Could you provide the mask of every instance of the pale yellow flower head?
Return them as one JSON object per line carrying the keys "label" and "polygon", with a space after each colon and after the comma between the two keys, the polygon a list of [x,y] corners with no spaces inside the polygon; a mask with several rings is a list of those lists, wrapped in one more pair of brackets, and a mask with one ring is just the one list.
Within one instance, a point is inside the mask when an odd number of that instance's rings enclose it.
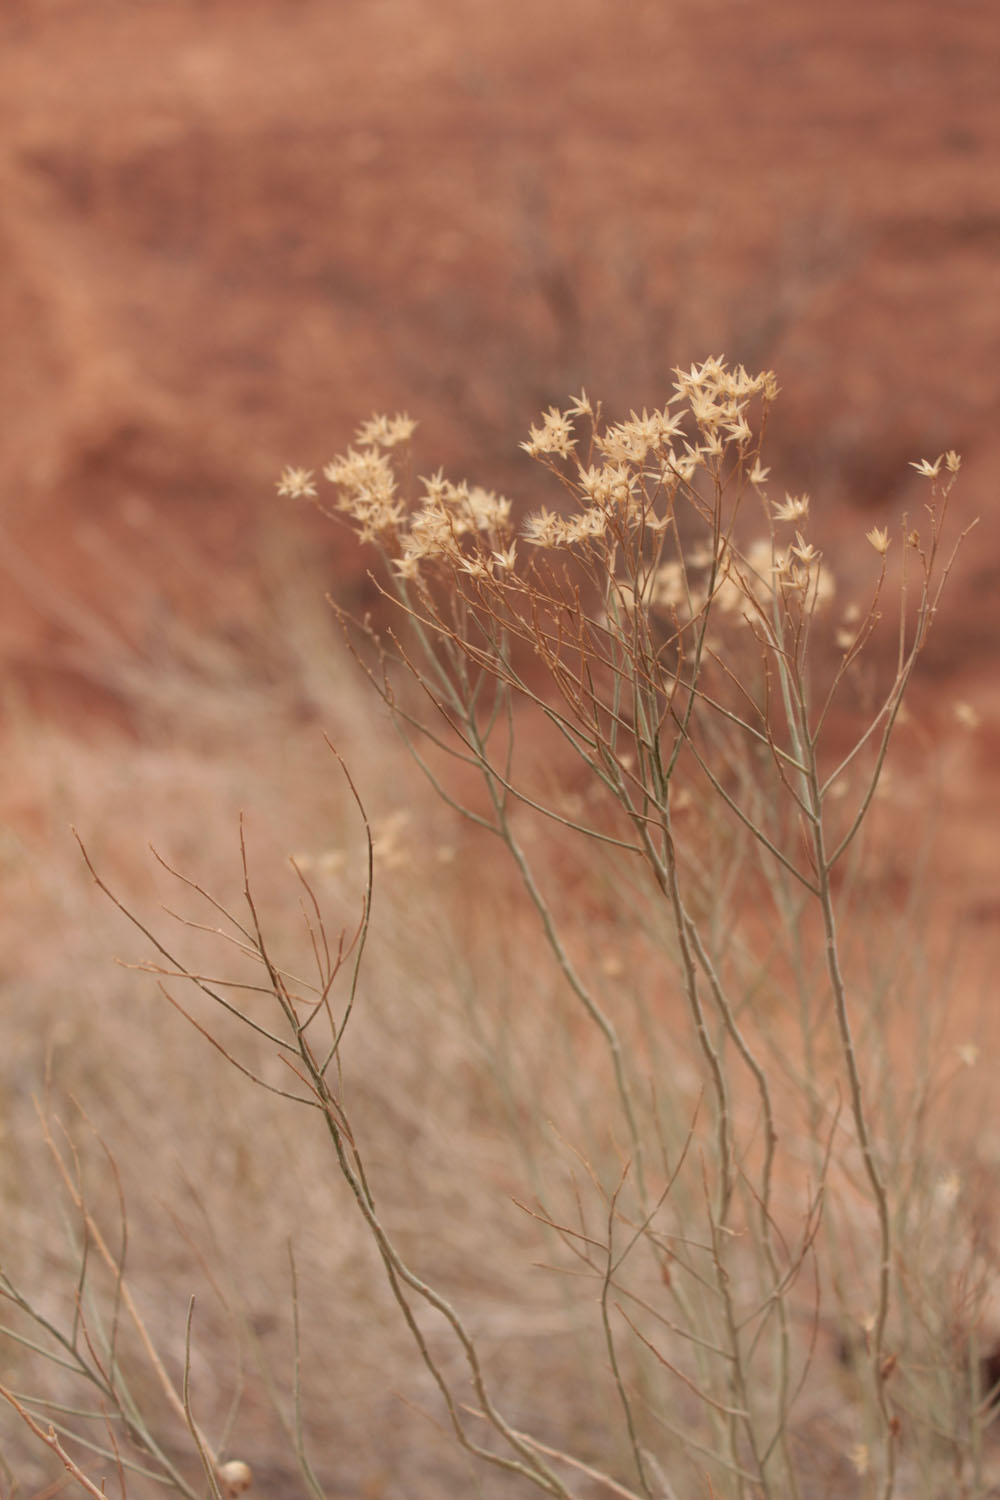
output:
{"label": "pale yellow flower head", "polygon": [[562,457],[568,457],[575,446],[575,440],[572,424],[568,416],[552,405],[543,415],[541,425],[532,425],[529,430],[529,440],[521,443],[521,447],[533,457],[547,454]]}
{"label": "pale yellow flower head", "polygon": [[314,497],[317,493],[316,487],[313,481],[313,471],[298,467],[287,466],[283,471],[277,483],[277,492],[281,497],[294,498]]}
{"label": "pale yellow flower head", "polygon": [[794,522],[805,518],[809,513],[810,497],[804,493],[796,496],[786,494],[784,502],[774,507],[774,519],[781,522]]}
{"label": "pale yellow flower head", "polygon": [[408,441],[416,429],[417,423],[405,413],[390,418],[382,414],[376,414],[360,427],[355,436],[355,443],[365,446],[376,446],[388,449]]}

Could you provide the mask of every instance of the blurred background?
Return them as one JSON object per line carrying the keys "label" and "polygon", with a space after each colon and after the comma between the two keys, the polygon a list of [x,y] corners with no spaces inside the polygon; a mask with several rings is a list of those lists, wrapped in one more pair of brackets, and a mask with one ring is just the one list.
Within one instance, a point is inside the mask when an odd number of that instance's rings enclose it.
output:
{"label": "blurred background", "polygon": [[403,795],[382,743],[389,733],[344,660],[323,593],[367,608],[366,563],[348,533],[274,496],[283,464],[321,468],[372,410],[409,410],[424,473],[439,466],[538,505],[542,476],[516,446],[540,408],[585,388],[613,415],[666,401],[674,368],[713,354],[776,372],[781,391],[767,443],[775,488],[813,495],[812,532],[849,586],[873,565],[863,532],[921,510],[929,490],[909,464],[954,447],[964,458],[955,504],[979,524],[959,562],[915,689],[917,733],[901,740],[902,770],[934,751],[942,770],[908,805],[910,826],[933,820],[964,951],[985,952],[1000,921],[996,820],[1000,788],[1000,510],[1000,14],[993,0],[881,0],[502,0],[6,0],[0,10],[0,719],[6,769],[0,801],[0,911],[9,1049],[7,1144],[24,1128],[22,1095],[54,1046],[72,1086],[86,1053],[79,1001],[105,1004],[111,945],[67,831],[71,821],[141,898],[153,885],[137,870],[149,838],[192,860],[232,859],[238,809],[253,807],[263,838],[286,852],[327,836],[306,772],[329,784],[321,731],[364,760],[362,781],[374,815],[396,816]]}
{"label": "blurred background", "polygon": [[[469,0],[155,0],[81,6],[69,0],[7,0],[0,18],[0,317],[5,348],[0,466],[5,584],[0,656],[7,685],[47,711],[94,715],[125,708],[99,643],[146,652],[174,611],[236,639],[259,604],[260,545],[275,515],[274,475],[284,462],[320,467],[372,409],[407,409],[420,420],[425,458],[522,494],[538,480],[516,445],[538,408],[586,386],[614,413],[666,399],[673,367],[713,353],[776,372],[783,392],[770,439],[773,473],[793,491],[808,489],[823,523],[854,535],[924,500],[909,461],[955,447],[964,455],[963,505],[984,518],[933,652],[937,665],[986,671],[998,629],[994,488],[1000,435],[1000,20],[991,0],[955,0],[945,23],[934,0],[846,0],[835,8],[778,0],[586,0],[493,4]],[[343,538],[315,529],[334,571],[356,565]]]}

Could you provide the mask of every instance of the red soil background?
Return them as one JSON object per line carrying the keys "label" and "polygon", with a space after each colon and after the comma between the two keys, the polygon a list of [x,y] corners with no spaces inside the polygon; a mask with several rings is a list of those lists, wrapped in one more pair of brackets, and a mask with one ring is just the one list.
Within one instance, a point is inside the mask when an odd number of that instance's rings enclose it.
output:
{"label": "red soil background", "polygon": [[[538,477],[515,447],[537,409],[586,385],[612,412],[665,400],[674,366],[714,353],[777,372],[781,390],[769,455],[778,483],[813,494],[816,533],[847,580],[873,564],[862,533],[921,507],[928,488],[907,464],[954,446],[965,458],[957,499],[963,515],[983,517],[959,564],[916,691],[919,716],[945,754],[948,837],[941,854],[963,911],[980,930],[1000,917],[996,840],[1000,691],[997,679],[1000,427],[1000,17],[993,0],[847,0],[825,5],[785,0],[235,0],[5,0],[0,13],[0,318],[4,343],[0,437],[0,663],[5,711],[136,733],[117,667],[123,647],[153,674],[161,638],[175,620],[239,647],[262,602],[261,578],[280,530],[299,527],[342,591],[360,588],[361,564],[351,546],[312,516],[277,515],[273,478],[287,461],[319,467],[372,409],[407,409],[420,420],[427,469],[441,463],[528,500]],[[982,722],[972,735],[952,718],[956,698],[973,704]]]}

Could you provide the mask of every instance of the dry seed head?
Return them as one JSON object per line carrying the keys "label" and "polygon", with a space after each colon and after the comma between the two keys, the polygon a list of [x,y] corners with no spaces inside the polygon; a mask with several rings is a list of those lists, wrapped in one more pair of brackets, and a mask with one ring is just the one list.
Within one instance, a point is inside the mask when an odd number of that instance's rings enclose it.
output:
{"label": "dry seed head", "polygon": [[520,447],[534,457],[545,454],[568,457],[575,446],[572,425],[568,416],[553,405],[543,416],[541,426],[532,425],[529,430],[529,440],[521,443]]}
{"label": "dry seed head", "polygon": [[745,401],[758,394],[767,403],[775,398],[778,389],[773,372],[767,371],[751,376],[742,365],[731,371],[722,357],[711,357],[700,366],[693,365],[687,373],[677,368],[673,371],[678,378],[674,388],[678,396],[689,401],[693,395],[705,393],[722,400]]}
{"label": "dry seed head", "polygon": [[221,1465],[218,1470],[218,1477],[223,1494],[227,1500],[233,1500],[251,1488],[253,1480],[252,1472],[250,1468],[245,1462],[233,1460]]}
{"label": "dry seed head", "polygon": [[323,468],[324,477],[332,484],[354,494],[369,494],[386,490],[391,493],[395,488],[395,480],[390,459],[371,446],[359,449],[349,448],[345,454],[339,455]]}
{"label": "dry seed head", "polygon": [[880,555],[885,556],[889,548],[890,542],[887,528],[874,527],[866,533],[866,539]]}
{"label": "dry seed head", "polygon": [[474,486],[469,490],[466,503],[468,514],[478,529],[485,531],[496,531],[508,526],[511,510],[511,501],[491,490],[487,490],[479,486]]}
{"label": "dry seed head", "polygon": [[682,432],[683,416],[665,409],[651,413],[644,409],[640,416],[633,411],[626,421],[616,424],[595,435],[595,442],[608,459],[627,464],[642,464],[650,452],[660,456],[670,453],[671,440]]}
{"label": "dry seed head", "polygon": [[808,568],[818,561],[821,555],[819,551],[806,541],[800,532],[796,530],[796,544],[790,548],[791,553],[795,555],[804,566]]}
{"label": "dry seed head", "polygon": [[396,494],[396,480],[390,459],[375,448],[365,448],[360,450],[349,449],[324,467],[324,477],[338,489],[337,508],[351,516],[357,525],[360,539],[366,542],[397,528],[405,519],[405,507]]}
{"label": "dry seed head", "polygon": [[610,462],[599,468],[591,466],[586,469],[580,468],[578,474],[578,483],[580,491],[595,504],[609,506],[613,504],[628,505],[637,483],[636,475],[626,463]]}
{"label": "dry seed head", "polygon": [[417,553],[390,560],[391,566],[399,578],[408,581],[415,581],[419,576],[420,557]]}
{"label": "dry seed head", "polygon": [[666,511],[658,516],[651,508],[645,516],[645,529],[653,535],[658,535],[667,529],[671,522],[671,514]]}
{"label": "dry seed head", "polygon": [[546,547],[555,547],[561,545],[562,541],[564,524],[560,517],[546,508],[526,518],[522,532],[524,539],[532,545]]}
{"label": "dry seed head", "polygon": [[478,580],[486,580],[492,576],[491,562],[479,556],[461,556],[458,561],[459,570]]}
{"label": "dry seed head", "polygon": [[810,499],[809,495],[804,493],[797,496],[786,494],[784,502],[774,508],[773,514],[775,520],[782,522],[789,522],[801,520],[807,516],[809,511]]}
{"label": "dry seed head", "polygon": [[355,443],[368,447],[376,446],[389,449],[407,441],[411,438],[418,424],[405,413],[390,418],[383,414],[375,414],[359,428],[355,436]]}
{"label": "dry seed head", "polygon": [[927,460],[915,462],[911,462],[910,466],[915,468],[918,473],[925,477],[936,478],[939,472],[944,456],[942,455],[935,460],[933,464]]}
{"label": "dry seed head", "polygon": [[589,540],[594,540],[604,535],[607,528],[607,516],[600,507],[592,507],[573,519],[564,523],[562,531],[562,544],[568,546]]}
{"label": "dry seed head", "polygon": [[313,479],[313,471],[299,467],[285,466],[276,485],[278,496],[296,499],[316,496],[317,492]]}
{"label": "dry seed head", "polygon": [[704,457],[701,450],[692,448],[689,444],[685,444],[685,453],[674,461],[674,467],[679,478],[685,482],[690,482],[699,468],[704,467]]}
{"label": "dry seed head", "polygon": [[440,504],[444,499],[446,494],[450,488],[450,484],[444,477],[443,470],[439,468],[433,476],[421,476],[420,482],[424,487],[424,493],[425,503],[432,505]]}
{"label": "dry seed head", "polygon": [[699,391],[693,393],[689,400],[691,414],[703,437],[707,441],[722,442],[717,430],[730,419],[731,414],[727,405],[715,402],[709,392]]}

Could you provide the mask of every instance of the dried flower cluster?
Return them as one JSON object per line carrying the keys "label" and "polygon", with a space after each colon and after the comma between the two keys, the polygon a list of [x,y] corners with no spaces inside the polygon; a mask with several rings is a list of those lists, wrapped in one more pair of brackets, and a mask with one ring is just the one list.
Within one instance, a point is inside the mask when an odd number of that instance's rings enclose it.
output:
{"label": "dried flower cluster", "polygon": [[[912,465],[930,490],[919,532],[903,517],[894,667],[868,688],[849,743],[828,731],[834,700],[879,622],[888,569],[889,528],[871,527],[875,579],[866,604],[849,601],[825,630],[837,653],[808,650],[817,612],[833,590],[803,493],[771,497],[761,451],[776,379],[711,359],[677,375],[666,405],[610,424],[586,394],[542,414],[521,446],[562,490],[559,503],[526,515],[495,491],[437,474],[412,482],[410,416],[373,416],[323,472],[336,497],[326,511],[313,470],[287,467],[278,494],[314,503],[380,548],[396,626],[384,634],[338,610],[348,643],[436,794],[504,854],[541,945],[525,943],[492,1004],[476,983],[463,1000],[538,1197],[527,1211],[549,1237],[544,1262],[567,1277],[558,1302],[574,1305],[572,1345],[601,1384],[583,1456],[523,1429],[532,1400],[512,1391],[421,1247],[420,1272],[370,1189],[371,1107],[355,1119],[348,1071],[376,878],[420,878],[431,846],[403,806],[372,822],[342,761],[365,831],[361,913],[335,936],[327,930],[317,885],[358,871],[348,846],[296,857],[307,960],[287,970],[276,957],[253,892],[242,831],[243,906],[232,912],[199,884],[164,866],[209,905],[212,926],[182,918],[183,926],[230,941],[258,973],[211,979],[168,949],[87,864],[96,882],[159,954],[147,967],[168,983],[183,978],[226,1017],[218,1035],[165,993],[245,1080],[314,1118],[334,1174],[361,1218],[457,1443],[500,1476],[561,1500],[602,1492],[634,1500],[709,1492],[723,1500],[818,1494],[812,1406],[871,1497],[998,1493],[982,1461],[997,1379],[980,1338],[996,1262],[959,1165],[941,1153],[928,1110],[943,1084],[921,1059],[910,1086],[887,1016],[908,1010],[906,981],[922,950],[886,970],[879,912],[877,967],[858,969],[862,944],[841,939],[871,904],[858,837],[885,779],[888,747],[955,554],[944,551],[944,517],[960,460],[953,451]],[[4,1341],[90,1388],[85,1405],[20,1394],[0,1378],[0,1399],[81,1487],[101,1499],[107,1474],[133,1470],[186,1496],[231,1500],[251,1488],[250,1467],[198,1425],[190,1407],[191,1302],[180,1385],[156,1352],[125,1278],[125,1221],[117,1256],[87,1204],[74,1146],[69,1157],[42,1128],[79,1223],[80,1256],[65,1332],[0,1269]],[[298,1292],[292,1261],[294,1390],[286,1426],[307,1491],[324,1493],[306,1450],[300,1397]],[[837,1412],[811,1373],[824,1321],[838,1332]],[[441,1022],[435,989],[406,1042],[433,1049]],[[507,951],[522,944],[507,895],[486,907]],[[94,1313],[94,1263],[112,1275],[113,1315]],[[526,710],[544,731],[545,764],[520,749]],[[567,839],[587,851],[566,898],[562,872]],[[424,1182],[423,1128],[402,1145]],[[456,1200],[449,1175],[448,1199],[420,1187],[421,1214]],[[980,722],[974,704],[954,704],[956,722],[972,733]],[[974,1040],[955,1048],[953,1073],[976,1064]],[[557,849],[535,839],[539,818],[559,830]],[[288,1068],[275,1085],[262,1062],[276,1051]],[[450,839],[432,854],[444,866],[461,852]],[[138,1381],[122,1373],[137,1355],[151,1367]],[[907,949],[902,927],[889,946],[892,963]],[[534,1304],[519,1319],[536,1345]],[[155,1394],[147,1416],[131,1392]],[[522,982],[532,1004],[509,1003]]]}
{"label": "dried flower cluster", "polygon": [[[563,409],[549,407],[520,446],[552,472],[568,501],[559,509],[541,508],[529,514],[516,532],[510,500],[480,486],[451,482],[440,472],[422,479],[415,499],[404,495],[392,449],[405,448],[416,426],[409,417],[375,416],[357,431],[353,445],[322,470],[336,492],[335,511],[347,517],[364,541],[381,545],[398,580],[415,588],[419,599],[435,581],[524,590],[537,586],[537,553],[572,555],[604,593],[605,617],[614,629],[638,610],[671,617],[679,625],[690,625],[710,608],[721,615],[762,610],[776,594],[810,611],[831,595],[834,581],[802,530],[809,516],[809,496],[802,494],[771,501],[765,488],[769,471],[760,461],[761,442],[777,386],[773,372],[751,375],[714,357],[677,375],[672,395],[662,409],[635,413],[619,423],[603,423],[600,408],[583,392]],[[747,493],[759,500],[766,532],[741,550],[733,531],[737,510]],[[316,498],[312,471],[288,468],[278,486],[281,495]],[[786,541],[779,532],[784,525],[795,529]]]}
{"label": "dried flower cluster", "polygon": [[[715,358],[687,372],[678,371],[673,395],[662,410],[632,414],[626,421],[605,426],[584,391],[564,411],[552,406],[521,446],[555,472],[575,506],[568,516],[543,509],[528,517],[521,534],[532,546],[559,549],[612,545],[637,532],[654,538],[672,525],[677,497],[686,495],[704,510],[695,483],[700,470],[719,478],[724,461],[741,467],[754,459],[767,407],[778,391],[770,371],[754,377]],[[386,450],[409,438],[414,426],[408,418],[375,417],[357,432],[354,446],[326,467],[323,474],[338,490],[336,506],[353,520],[363,536],[384,539],[399,571],[413,578],[422,566],[442,561],[479,576],[510,570],[514,540],[509,501],[481,488],[449,483],[440,473],[422,481],[423,490],[412,507],[400,503],[397,480]],[[279,487],[282,494],[309,494],[310,473],[287,469]],[[575,424],[582,418],[589,424],[583,457]],[[793,502],[787,518],[801,519],[808,502]],[[757,466],[750,478],[759,484],[767,474]],[[751,424],[751,404],[759,402],[756,425]]]}

